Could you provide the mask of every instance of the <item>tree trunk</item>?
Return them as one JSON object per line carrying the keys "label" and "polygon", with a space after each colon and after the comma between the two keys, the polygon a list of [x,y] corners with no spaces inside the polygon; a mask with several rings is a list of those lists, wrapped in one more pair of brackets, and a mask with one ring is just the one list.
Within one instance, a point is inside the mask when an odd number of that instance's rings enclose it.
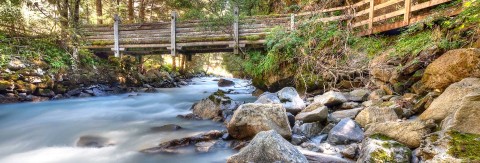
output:
{"label": "tree trunk", "polygon": [[134,21],[134,0],[128,0],[128,6],[127,4],[128,8],[128,17],[129,21],[133,23]]}
{"label": "tree trunk", "polygon": [[73,27],[75,31],[77,31],[79,24],[80,16],[79,12],[80,4],[80,0],[74,0],[73,7],[72,6],[73,11],[71,11],[72,13],[72,27]]}
{"label": "tree trunk", "polygon": [[145,7],[146,3],[145,5],[146,1],[145,3],[146,0],[140,0],[139,12],[139,16],[140,22],[144,22],[145,20]]}
{"label": "tree trunk", "polygon": [[183,75],[185,68],[184,70],[185,66],[184,68],[185,64],[185,57],[186,59],[185,55],[181,55],[180,62],[180,71]]}
{"label": "tree trunk", "polygon": [[96,8],[97,24],[103,24],[102,15],[103,17],[102,6],[102,1],[100,0],[95,0]]}

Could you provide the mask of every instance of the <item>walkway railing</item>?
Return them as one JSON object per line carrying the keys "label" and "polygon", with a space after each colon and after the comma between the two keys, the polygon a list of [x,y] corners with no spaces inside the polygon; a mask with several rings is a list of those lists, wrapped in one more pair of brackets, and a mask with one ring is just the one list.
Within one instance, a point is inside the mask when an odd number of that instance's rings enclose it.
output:
{"label": "walkway railing", "polygon": [[[90,45],[83,47],[100,52],[109,53],[114,52],[115,56],[120,56],[120,51],[126,54],[133,54],[137,55],[158,53],[163,54],[169,53],[174,56],[178,53],[187,54],[218,52],[229,52],[233,51],[236,55],[241,47],[258,48],[262,48],[265,41],[265,37],[271,30],[277,26],[282,26],[294,31],[298,22],[308,16],[316,15],[335,15],[318,18],[316,21],[326,22],[335,21],[348,21],[350,26],[359,31],[359,35],[368,35],[407,26],[423,19],[430,14],[426,12],[419,14],[419,12],[427,11],[432,7],[451,1],[452,0],[432,0],[421,2],[412,2],[412,0],[389,0],[381,3],[376,0],[363,0],[354,4],[341,7],[330,8],[317,11],[294,14],[287,14],[264,16],[259,16],[247,17],[240,20],[238,8],[234,10],[234,21],[232,25],[220,25],[212,27],[206,27],[205,24],[215,24],[215,22],[206,22],[197,20],[185,21],[177,21],[177,16],[175,12],[172,13],[170,22],[145,23],[129,24],[121,24],[118,17],[115,18],[114,26],[100,25],[84,27],[85,38]],[[332,13],[342,13],[336,15]]]}

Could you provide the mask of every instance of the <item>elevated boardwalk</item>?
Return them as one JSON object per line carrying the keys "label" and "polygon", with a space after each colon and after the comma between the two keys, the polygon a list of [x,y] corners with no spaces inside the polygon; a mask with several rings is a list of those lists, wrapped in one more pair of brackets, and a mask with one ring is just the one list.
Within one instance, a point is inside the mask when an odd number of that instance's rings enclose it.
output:
{"label": "elevated boardwalk", "polygon": [[[120,54],[135,55],[162,54],[170,54],[174,56],[178,53],[188,55],[199,53],[224,52],[233,52],[237,54],[241,49],[246,48],[252,49],[264,47],[265,38],[274,27],[281,26],[291,30],[295,30],[296,25],[301,21],[312,16],[324,16],[316,19],[316,21],[326,22],[333,21],[346,21],[348,25],[358,32],[361,36],[387,31],[404,27],[422,20],[432,14],[430,11],[433,7],[452,1],[450,0],[431,0],[419,2],[411,0],[390,0],[382,2],[378,0],[362,0],[354,4],[341,7],[330,8],[317,11],[294,14],[290,14],[246,17],[240,20],[238,8],[234,12],[234,19],[232,24],[223,24],[216,22],[206,22],[197,20],[187,21],[177,21],[177,17],[175,12],[172,13],[170,21],[166,22],[131,24],[121,24],[120,18],[116,17],[114,25],[101,25],[87,26],[82,29],[87,45],[83,47],[91,50],[96,53],[113,54],[118,57]],[[458,14],[459,10],[446,14],[449,16]]]}

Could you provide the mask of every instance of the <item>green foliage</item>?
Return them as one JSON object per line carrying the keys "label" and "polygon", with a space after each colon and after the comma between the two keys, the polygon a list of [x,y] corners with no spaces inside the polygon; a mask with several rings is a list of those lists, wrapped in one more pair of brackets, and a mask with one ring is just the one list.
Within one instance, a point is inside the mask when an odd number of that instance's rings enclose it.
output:
{"label": "green foliage", "polygon": [[46,38],[39,39],[23,38],[10,38],[3,34],[0,34],[0,66],[4,66],[10,59],[11,57],[15,57],[19,58],[23,60],[43,60],[49,64],[54,71],[56,70],[68,68],[73,62],[71,55],[65,50],[61,48],[50,39]]}
{"label": "green foliage", "polygon": [[452,138],[450,142],[450,149],[448,149],[448,154],[458,158],[463,159],[467,162],[476,162],[480,161],[480,135],[471,134],[456,132],[458,131],[452,131],[448,133]]}
{"label": "green foliage", "polygon": [[368,55],[369,58],[372,58],[381,52],[383,52],[387,46],[387,39],[386,39],[382,37],[373,36],[369,37],[352,37],[352,38],[348,40],[349,44],[352,48],[353,49],[358,52],[363,52]]}
{"label": "green foliage", "polygon": [[428,48],[433,46],[435,41],[432,36],[432,31],[426,31],[411,35],[405,35],[404,37],[400,37],[396,42],[395,47],[394,45],[395,51],[395,52],[391,54],[397,56],[402,57],[408,55],[416,55],[422,51]]}

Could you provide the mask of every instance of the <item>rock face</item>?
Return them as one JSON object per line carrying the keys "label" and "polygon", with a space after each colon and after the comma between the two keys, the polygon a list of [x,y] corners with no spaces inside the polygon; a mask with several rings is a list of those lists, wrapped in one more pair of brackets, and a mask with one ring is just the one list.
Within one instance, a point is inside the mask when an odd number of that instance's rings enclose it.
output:
{"label": "rock face", "polygon": [[410,162],[411,158],[411,154],[412,152],[409,148],[404,145],[392,140],[389,140],[385,138],[368,138],[363,141],[362,145],[359,160],[358,158],[357,163],[372,162],[389,162],[406,163]]}
{"label": "rock face", "polygon": [[475,94],[467,95],[462,101],[461,107],[459,108],[450,120],[446,121],[443,127],[452,130],[458,131],[464,133],[479,134],[480,136],[480,123],[479,125],[480,119],[480,92],[477,93],[479,94]]}
{"label": "rock face", "polygon": [[233,81],[225,79],[220,79],[218,82],[218,86],[221,87],[227,87],[235,85],[235,83]]}
{"label": "rock face", "polygon": [[330,130],[327,141],[333,144],[348,144],[354,142],[360,142],[364,138],[364,134],[362,129],[358,126],[356,122],[348,118],[345,118],[340,121],[337,125]]}
{"label": "rock face", "polygon": [[112,146],[116,144],[107,138],[99,136],[94,136],[86,135],[88,136],[83,136],[78,139],[76,143],[76,146],[79,147],[89,147],[100,148],[110,146]]}
{"label": "rock face", "polygon": [[340,92],[329,91],[329,92],[324,93],[323,95],[315,96],[314,98],[314,102],[320,103],[326,106],[333,106],[341,104],[348,101],[347,100],[346,97]]}
{"label": "rock face", "polygon": [[239,105],[240,104],[232,100],[227,96],[225,95],[223,91],[217,91],[215,93],[195,104],[194,105],[192,110],[193,114],[194,114],[204,119],[214,119],[215,121],[219,121],[223,120],[228,121],[233,113],[233,112]]}
{"label": "rock face", "polygon": [[228,132],[232,137],[239,139],[246,139],[254,137],[258,133],[262,131],[274,130],[285,138],[290,139],[291,137],[291,128],[290,128],[286,112],[282,105],[278,104],[262,104],[250,103],[241,105],[234,113],[232,118],[227,126]]}
{"label": "rock face", "polygon": [[277,92],[277,95],[280,100],[283,104],[285,109],[289,112],[293,114],[295,114],[301,111],[305,108],[305,104],[303,100],[300,97],[295,88],[291,87],[286,87]]}
{"label": "rock face", "polygon": [[304,163],[308,162],[305,156],[291,144],[283,138],[277,133],[273,130],[265,131],[258,133],[248,145],[242,149],[239,153],[232,156],[226,161],[229,163],[238,163],[261,162],[279,162],[300,163]]}
{"label": "rock face", "polygon": [[458,49],[449,51],[444,54],[433,62],[426,68],[422,81],[426,87],[433,89],[443,89],[447,87],[451,84],[460,81],[465,78],[472,77],[480,77],[480,49],[475,49]]}
{"label": "rock face", "polygon": [[295,119],[298,120],[308,123],[311,122],[321,122],[326,121],[328,114],[328,108],[319,103],[314,103],[312,104],[311,104],[301,112],[295,116]]}
{"label": "rock face", "polygon": [[430,132],[431,128],[435,126],[433,122],[427,123],[421,121],[415,120],[417,121],[398,122],[394,122],[374,123],[368,126],[368,128],[365,132],[365,135],[369,136],[377,134],[381,134],[389,137],[411,148],[415,148],[419,147],[421,142],[422,138]]}
{"label": "rock face", "polygon": [[392,108],[375,105],[376,106],[371,106],[364,109],[356,116],[355,121],[361,125],[363,127],[371,123],[385,122],[390,121],[394,121],[398,119],[398,117],[396,113]]}
{"label": "rock face", "polygon": [[449,115],[454,114],[457,109],[461,107],[461,103],[462,99],[469,94],[476,93],[480,92],[480,78],[466,78],[459,82],[455,83],[451,85],[436,99],[432,103],[419,117],[420,119],[425,120],[432,119],[438,122],[442,121],[444,119]]}

